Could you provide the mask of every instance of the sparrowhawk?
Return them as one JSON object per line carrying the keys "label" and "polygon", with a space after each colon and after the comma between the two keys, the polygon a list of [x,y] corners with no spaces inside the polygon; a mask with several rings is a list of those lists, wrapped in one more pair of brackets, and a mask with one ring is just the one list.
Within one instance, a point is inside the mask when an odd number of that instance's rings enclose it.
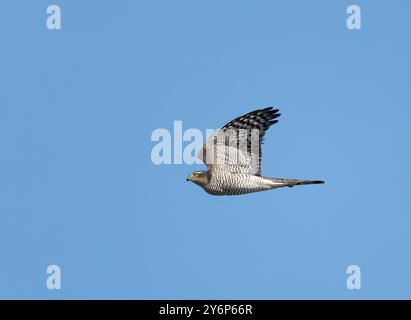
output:
{"label": "sparrowhawk", "polygon": [[187,177],[187,181],[191,181],[201,187],[208,193],[212,195],[238,195],[284,187],[292,187],[296,185],[317,184],[321,184],[325,181],[317,180],[289,179],[263,177],[261,170],[261,148],[265,134],[270,126],[278,122],[277,118],[280,116],[279,110],[272,107],[256,110],[234,119],[224,126],[208,139],[197,156],[206,164],[208,171],[197,171],[192,173]]}

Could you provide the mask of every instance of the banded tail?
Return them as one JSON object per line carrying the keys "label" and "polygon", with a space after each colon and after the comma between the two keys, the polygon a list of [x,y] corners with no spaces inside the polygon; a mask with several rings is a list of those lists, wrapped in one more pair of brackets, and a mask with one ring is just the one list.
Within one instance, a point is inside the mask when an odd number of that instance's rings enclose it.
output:
{"label": "banded tail", "polygon": [[326,181],[318,180],[310,180],[294,179],[274,178],[265,178],[267,179],[274,183],[274,188],[281,187],[292,187],[296,185],[300,185],[319,184],[324,184],[325,182]]}

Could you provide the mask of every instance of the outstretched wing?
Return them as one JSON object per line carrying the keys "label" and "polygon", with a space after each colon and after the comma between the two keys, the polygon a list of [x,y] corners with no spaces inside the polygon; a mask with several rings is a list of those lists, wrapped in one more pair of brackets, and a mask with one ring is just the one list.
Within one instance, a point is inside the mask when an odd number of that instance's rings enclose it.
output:
{"label": "outstretched wing", "polygon": [[279,110],[269,106],[268,108],[256,110],[236,118],[225,125],[218,131],[208,139],[199,153],[198,156],[207,166],[209,170],[225,170],[229,172],[242,173],[248,173],[257,175],[261,175],[261,146],[263,143],[264,135],[271,125],[278,122],[277,118],[280,116]]}

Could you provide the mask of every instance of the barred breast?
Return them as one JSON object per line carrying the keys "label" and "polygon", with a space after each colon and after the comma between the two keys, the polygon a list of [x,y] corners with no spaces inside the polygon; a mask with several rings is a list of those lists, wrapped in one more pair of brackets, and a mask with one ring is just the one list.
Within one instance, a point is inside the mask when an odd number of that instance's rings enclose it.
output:
{"label": "barred breast", "polygon": [[248,174],[226,172],[222,170],[223,171],[214,172],[211,176],[210,180],[208,184],[204,186],[204,190],[209,193],[213,195],[237,195],[272,189],[274,185],[271,181],[259,176],[252,175]]}

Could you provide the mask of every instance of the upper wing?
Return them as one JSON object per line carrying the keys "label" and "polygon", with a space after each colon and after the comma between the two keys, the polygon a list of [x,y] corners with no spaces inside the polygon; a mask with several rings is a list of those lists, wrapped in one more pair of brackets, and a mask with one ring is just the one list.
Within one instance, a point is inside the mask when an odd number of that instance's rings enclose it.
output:
{"label": "upper wing", "polygon": [[236,118],[225,125],[217,132],[209,138],[200,151],[198,156],[207,166],[211,170],[221,169],[232,172],[241,173],[248,173],[257,175],[261,175],[261,147],[265,133],[271,125],[278,122],[277,118],[280,116],[279,109],[268,108],[256,110]]}

